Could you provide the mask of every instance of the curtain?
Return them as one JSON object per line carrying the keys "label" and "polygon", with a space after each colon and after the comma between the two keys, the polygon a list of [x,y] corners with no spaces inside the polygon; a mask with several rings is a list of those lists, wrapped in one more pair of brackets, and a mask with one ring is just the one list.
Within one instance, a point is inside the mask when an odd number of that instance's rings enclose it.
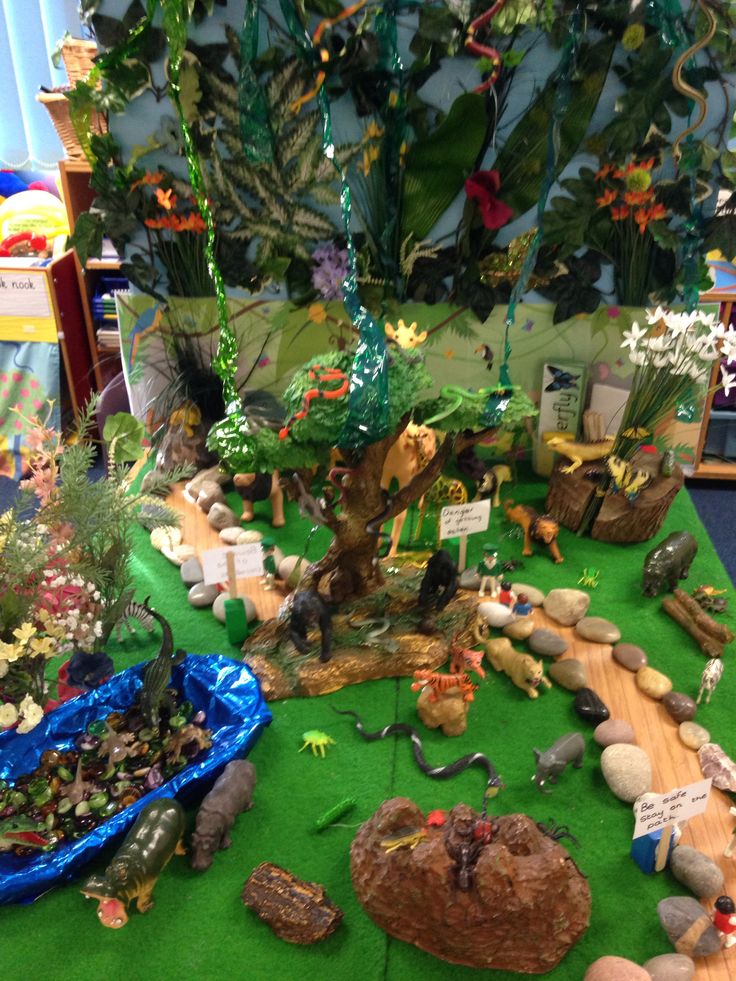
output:
{"label": "curtain", "polygon": [[40,86],[53,87],[68,84],[63,65],[58,69],[54,68],[51,58],[58,42],[66,31],[77,38],[82,36],[76,0],[0,0],[0,63],[3,69],[2,107],[0,111],[0,169],[54,169],[64,156],[63,149],[46,110],[35,98]]}

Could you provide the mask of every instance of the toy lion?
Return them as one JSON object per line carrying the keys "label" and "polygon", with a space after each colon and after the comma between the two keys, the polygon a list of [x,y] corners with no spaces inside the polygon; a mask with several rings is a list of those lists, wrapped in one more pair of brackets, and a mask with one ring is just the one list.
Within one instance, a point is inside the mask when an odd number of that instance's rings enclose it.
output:
{"label": "toy lion", "polygon": [[559,528],[558,522],[549,514],[538,515],[535,509],[526,505],[515,505],[512,500],[504,500],[503,505],[507,519],[521,527],[524,532],[524,539],[523,556],[529,556],[533,555],[532,541],[548,546],[551,557],[555,563],[562,563],[564,559],[559,550],[557,543]]}

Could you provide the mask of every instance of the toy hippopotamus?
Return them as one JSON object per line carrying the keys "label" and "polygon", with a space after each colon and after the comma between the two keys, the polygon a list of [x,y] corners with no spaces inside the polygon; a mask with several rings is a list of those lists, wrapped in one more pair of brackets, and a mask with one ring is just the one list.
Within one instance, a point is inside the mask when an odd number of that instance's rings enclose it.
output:
{"label": "toy hippopotamus", "polygon": [[185,821],[184,810],[176,800],[166,798],[154,801],[143,809],[103,876],[92,876],[80,890],[86,897],[99,900],[98,917],[103,925],[115,929],[123,927],[128,921],[127,906],[133,898],[140,913],[144,913],[153,906],[151,894],[161,872],[174,853],[185,854],[182,843]]}
{"label": "toy hippopotamus", "polygon": [[569,762],[576,768],[582,767],[585,745],[584,737],[578,732],[570,732],[561,737],[546,751],[533,750],[536,762],[536,771],[533,779],[537,787],[542,790],[546,781],[556,784],[558,778],[564,771]]}
{"label": "toy hippopotamus", "polygon": [[197,814],[195,831],[192,837],[191,867],[198,871],[205,871],[211,866],[215,851],[230,847],[231,843],[229,833],[238,814],[252,807],[252,795],[256,780],[255,766],[246,760],[233,760],[225,768],[212,789],[205,798]]}
{"label": "toy hippopotamus", "polygon": [[679,580],[687,578],[691,564],[697,552],[698,546],[696,539],[687,531],[678,531],[671,534],[647,554],[644,563],[642,593],[648,597],[656,597],[665,586],[670,590],[675,590]]}

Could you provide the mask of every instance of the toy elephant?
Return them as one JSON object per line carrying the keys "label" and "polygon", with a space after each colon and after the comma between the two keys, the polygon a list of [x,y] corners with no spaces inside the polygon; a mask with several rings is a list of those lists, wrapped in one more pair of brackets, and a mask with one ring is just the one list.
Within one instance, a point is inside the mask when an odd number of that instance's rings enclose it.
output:
{"label": "toy elephant", "polygon": [[671,534],[647,554],[644,562],[642,592],[646,597],[656,597],[663,588],[674,590],[678,584],[678,580],[687,578],[691,564],[698,550],[697,540],[687,531],[678,531]]}
{"label": "toy elephant", "polygon": [[252,806],[253,789],[256,783],[256,771],[252,763],[244,760],[233,760],[227,765],[211,790],[204,799],[197,814],[195,831],[192,837],[191,867],[198,871],[206,871],[212,863],[215,851],[230,847],[231,843],[229,833],[238,815]]}
{"label": "toy elephant", "polygon": [[103,876],[91,876],[81,890],[86,897],[99,900],[98,917],[102,925],[115,929],[123,927],[127,922],[127,905],[135,898],[138,911],[144,913],[153,906],[151,894],[160,874],[174,853],[184,854],[182,841],[185,819],[183,808],[175,799],[163,798],[152,802],[143,809]]}
{"label": "toy elephant", "polygon": [[570,732],[559,738],[548,750],[541,752],[537,749],[533,750],[536,762],[536,771],[533,779],[538,789],[543,790],[545,782],[556,784],[558,778],[564,771],[569,762],[576,768],[582,768],[585,746],[584,736],[576,732]]}
{"label": "toy elephant", "polygon": [[234,475],[233,480],[235,488],[243,499],[243,506],[242,521],[249,522],[254,520],[253,503],[269,499],[271,505],[272,517],[271,525],[276,529],[285,526],[283,493],[280,483],[280,476],[277,470],[271,474],[265,473],[240,473]]}

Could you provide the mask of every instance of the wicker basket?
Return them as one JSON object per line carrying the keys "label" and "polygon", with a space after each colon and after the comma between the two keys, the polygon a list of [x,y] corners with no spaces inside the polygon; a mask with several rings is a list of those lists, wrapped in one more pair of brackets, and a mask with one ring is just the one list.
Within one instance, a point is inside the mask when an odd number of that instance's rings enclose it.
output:
{"label": "wicker basket", "polygon": [[94,58],[98,53],[97,42],[73,38],[69,38],[62,46],[61,53],[70,86],[74,86],[77,81],[86,79],[94,66]]}
{"label": "wicker basket", "polygon": [[[36,99],[45,107],[51,118],[52,122],[63,145],[67,158],[74,160],[86,160],[84,152],[76,134],[70,115],[70,104],[64,93],[65,89],[58,89],[47,93],[43,92],[37,94]],[[91,132],[98,134],[106,133],[108,128],[106,117],[102,114],[94,113],[91,123]]]}

